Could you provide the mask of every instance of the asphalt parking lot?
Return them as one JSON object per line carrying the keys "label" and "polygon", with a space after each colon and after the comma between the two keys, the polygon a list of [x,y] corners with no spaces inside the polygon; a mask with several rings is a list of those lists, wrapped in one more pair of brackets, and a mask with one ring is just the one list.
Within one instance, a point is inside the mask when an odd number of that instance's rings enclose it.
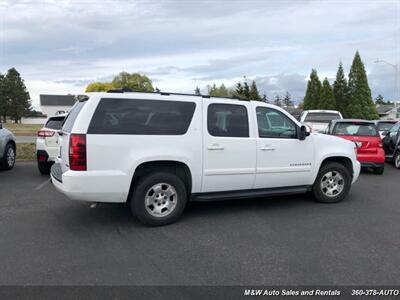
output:
{"label": "asphalt parking lot", "polygon": [[11,172],[0,171],[0,285],[400,285],[400,171],[387,164],[384,176],[364,172],[352,190],[347,200],[337,204],[318,204],[303,196],[298,196],[205,203],[191,203],[181,221],[169,226],[153,228],[144,227],[132,217],[126,205],[101,205],[91,209],[87,203],[73,202],[56,191],[46,178],[39,175],[34,162],[19,162]]}

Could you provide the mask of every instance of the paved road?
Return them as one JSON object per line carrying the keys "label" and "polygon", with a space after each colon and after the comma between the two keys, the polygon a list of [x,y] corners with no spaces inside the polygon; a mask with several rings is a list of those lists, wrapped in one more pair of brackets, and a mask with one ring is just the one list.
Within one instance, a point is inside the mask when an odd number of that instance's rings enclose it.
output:
{"label": "paved road", "polygon": [[36,136],[17,136],[15,137],[16,143],[35,143],[36,141]]}
{"label": "paved road", "polygon": [[400,183],[400,172],[388,164],[384,176],[364,173],[346,201],[339,204],[317,204],[302,196],[206,203],[191,203],[181,221],[170,226],[155,228],[145,228],[132,217],[125,205],[101,205],[91,210],[87,204],[68,200],[47,183],[45,177],[39,175],[33,163],[18,163],[13,171],[0,173],[0,284],[41,285],[55,284],[160,285],[315,285],[373,285],[400,285]]}

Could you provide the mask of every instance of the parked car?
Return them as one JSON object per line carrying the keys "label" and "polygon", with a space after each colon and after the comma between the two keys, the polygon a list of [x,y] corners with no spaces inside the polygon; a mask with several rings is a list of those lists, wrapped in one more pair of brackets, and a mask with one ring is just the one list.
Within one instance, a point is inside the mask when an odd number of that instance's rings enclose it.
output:
{"label": "parked car", "polygon": [[61,128],[67,114],[61,114],[49,118],[46,122],[43,128],[39,130],[37,134],[36,147],[36,152],[38,169],[41,174],[49,174],[51,166],[55,161],[58,155],[58,132]]}
{"label": "parked car", "polygon": [[16,145],[15,138],[11,131],[10,131],[2,126],[4,125],[0,121],[0,168],[3,169],[9,170],[13,168],[15,164],[16,156]]}
{"label": "parked car", "polygon": [[383,144],[386,156],[386,160],[394,162],[395,167],[400,170],[400,121],[393,126],[391,128],[387,133],[383,140]]}
{"label": "parked car", "polygon": [[339,202],[347,196],[351,186],[358,178],[360,170],[354,143],[333,136],[308,133],[302,124],[280,107],[258,101],[242,101],[236,99],[166,93],[91,93],[77,97],[79,101],[74,105],[65,121],[59,138],[60,154],[59,162],[51,167],[51,178],[55,187],[72,199],[94,202],[128,202],[134,215],[147,225],[161,225],[174,222],[179,218],[189,200],[205,201],[222,199],[254,197],[312,192],[317,201],[329,203]]}
{"label": "parked car", "polygon": [[393,125],[397,123],[397,121],[393,120],[375,120],[374,122],[378,129],[380,135],[382,139],[383,139],[393,126]]}
{"label": "parked car", "polygon": [[344,119],[340,120],[334,120],[330,122],[327,129],[327,133],[333,135],[346,139],[355,143],[357,147],[357,158],[361,163],[361,167],[372,168],[378,174],[383,174],[384,170],[385,154],[383,148],[381,139],[379,135],[378,129],[373,121],[360,120],[356,119]]}
{"label": "parked car", "polygon": [[325,133],[327,127],[330,121],[338,119],[343,119],[343,118],[340,112],[335,110],[306,110],[304,111],[303,111],[300,117],[300,122],[308,126],[312,131],[316,132]]}

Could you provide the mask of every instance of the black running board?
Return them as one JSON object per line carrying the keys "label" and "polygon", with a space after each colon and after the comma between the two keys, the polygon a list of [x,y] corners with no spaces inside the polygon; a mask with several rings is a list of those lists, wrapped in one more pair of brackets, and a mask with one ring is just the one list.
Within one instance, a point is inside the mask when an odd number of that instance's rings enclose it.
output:
{"label": "black running board", "polygon": [[190,200],[193,201],[213,201],[235,199],[254,198],[261,197],[276,196],[296,194],[300,194],[305,193],[311,190],[312,186],[294,186],[292,187],[285,187],[262,189],[239,190],[235,191],[212,192],[202,193],[195,193],[191,195]]}

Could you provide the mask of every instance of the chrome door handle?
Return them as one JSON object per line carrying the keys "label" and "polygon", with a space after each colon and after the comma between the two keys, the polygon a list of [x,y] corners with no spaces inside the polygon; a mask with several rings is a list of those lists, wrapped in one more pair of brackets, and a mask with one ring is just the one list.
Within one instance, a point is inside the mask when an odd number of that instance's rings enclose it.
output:
{"label": "chrome door handle", "polygon": [[208,146],[208,150],[224,150],[224,147],[221,146],[217,144],[213,144]]}
{"label": "chrome door handle", "polygon": [[275,148],[270,146],[266,146],[268,145],[261,147],[260,150],[265,151],[275,151]]}

